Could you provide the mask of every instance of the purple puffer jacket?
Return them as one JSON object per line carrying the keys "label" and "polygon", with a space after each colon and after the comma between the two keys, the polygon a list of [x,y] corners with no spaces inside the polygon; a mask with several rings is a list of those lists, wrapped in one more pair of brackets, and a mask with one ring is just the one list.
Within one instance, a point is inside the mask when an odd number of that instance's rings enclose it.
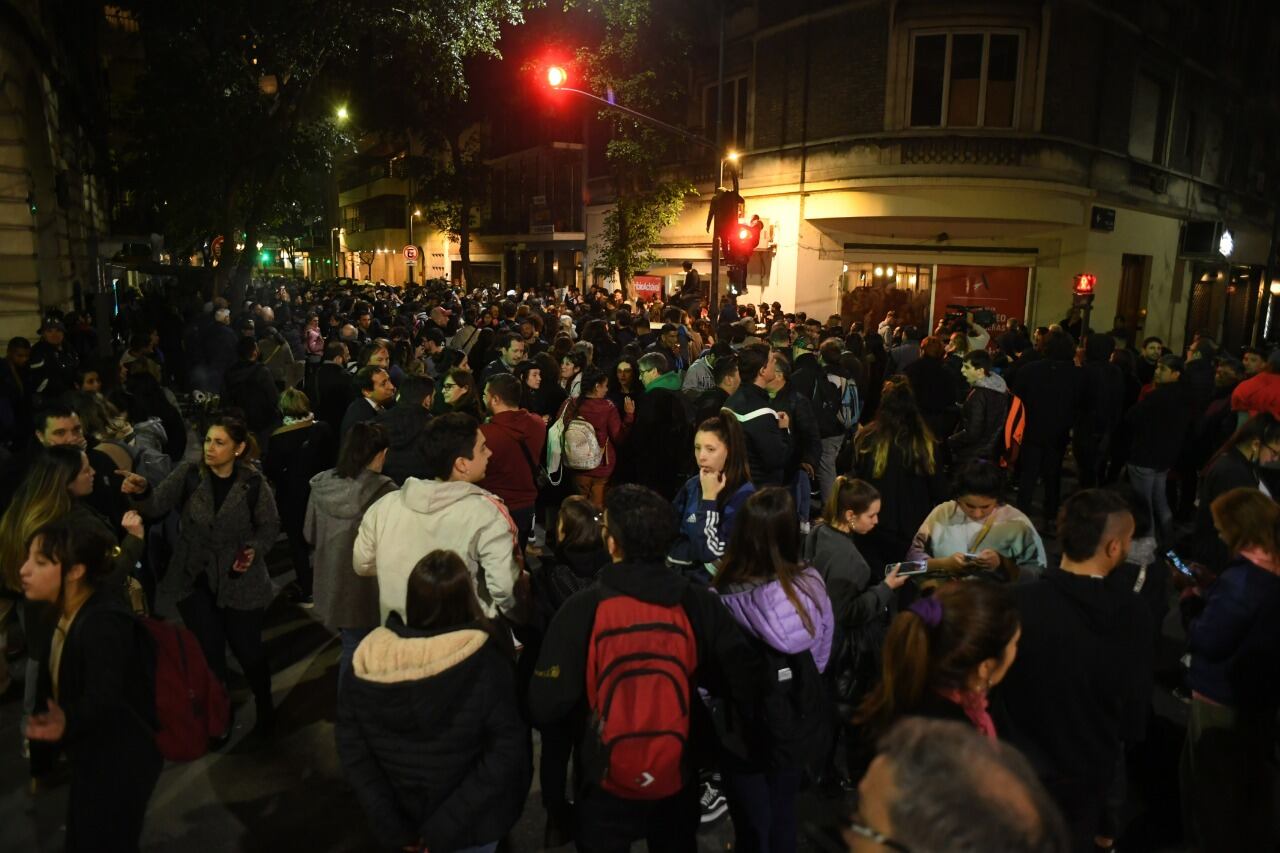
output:
{"label": "purple puffer jacket", "polygon": [[787,597],[779,581],[774,580],[767,583],[733,586],[718,594],[737,622],[749,633],[783,654],[796,654],[809,650],[819,671],[825,671],[831,650],[834,622],[831,604],[823,582],[817,571],[810,567],[804,570],[796,585],[796,592],[802,606],[808,606],[815,630],[813,636],[808,632],[795,607]]}

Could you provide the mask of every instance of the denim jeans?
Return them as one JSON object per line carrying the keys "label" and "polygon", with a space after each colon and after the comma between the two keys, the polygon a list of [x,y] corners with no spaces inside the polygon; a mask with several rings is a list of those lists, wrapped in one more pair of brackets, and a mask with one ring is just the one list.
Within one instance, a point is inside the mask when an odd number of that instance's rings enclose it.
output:
{"label": "denim jeans", "polygon": [[838,472],[836,466],[836,459],[846,436],[842,434],[821,439],[821,454],[817,474],[820,495],[824,504],[830,497]]}
{"label": "denim jeans", "polygon": [[1130,482],[1147,507],[1152,524],[1151,530],[1160,544],[1170,544],[1172,533],[1172,512],[1168,503],[1166,484],[1168,471],[1128,464],[1128,470]]}

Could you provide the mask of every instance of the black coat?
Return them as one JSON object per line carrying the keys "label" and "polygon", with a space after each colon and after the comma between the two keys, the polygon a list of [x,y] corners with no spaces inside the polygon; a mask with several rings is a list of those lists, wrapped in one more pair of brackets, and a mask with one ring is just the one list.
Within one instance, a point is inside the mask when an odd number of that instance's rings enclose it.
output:
{"label": "black coat", "polygon": [[[775,416],[767,413],[740,422],[746,439],[751,480],[758,487],[783,484],[787,465],[791,458],[794,441],[792,431],[781,429]],[[726,402],[726,406],[739,415],[748,415],[763,409],[776,410],[775,403],[764,390],[752,383],[744,383]]]}
{"label": "black coat", "polygon": [[256,433],[271,429],[281,422],[278,405],[279,392],[269,369],[259,362],[239,361],[226,371],[222,403],[225,407],[242,409],[248,428]]}
{"label": "black coat", "polygon": [[635,464],[634,475],[637,482],[654,490],[668,500],[672,499],[683,484],[692,465],[692,413],[686,413],[685,403],[680,397],[681,392],[663,388],[650,387],[637,399],[635,421],[626,446],[626,455]]}
{"label": "black coat", "polygon": [[941,359],[922,356],[904,368],[903,373],[907,378],[921,414],[936,438],[941,441],[950,433],[956,418],[956,406],[959,400],[956,394],[957,387],[952,373]]}
{"label": "black coat", "polygon": [[421,406],[400,405],[377,414],[375,422],[386,428],[390,443],[382,472],[399,486],[409,477],[425,479],[430,478],[420,444],[421,438],[433,415]]}
{"label": "black coat", "polygon": [[359,397],[353,378],[343,367],[331,362],[324,362],[316,368],[312,385],[313,389],[311,396],[312,408],[318,419],[328,424],[335,434],[339,433],[343,418],[351,402]]}
{"label": "black coat", "polygon": [[1010,399],[1009,394],[992,388],[974,386],[971,390],[962,408],[960,421],[955,431],[947,440],[955,464],[960,464],[976,459],[993,461],[997,459],[1003,446],[1004,428],[1009,409]]}
{"label": "black coat", "polygon": [[1065,442],[1069,432],[1076,421],[1082,394],[1083,377],[1080,369],[1071,361],[1055,359],[1044,359],[1024,365],[1018,372],[1012,390],[1023,402],[1026,412],[1026,422],[1023,445],[1052,445]]}
{"label": "black coat", "polygon": [[1104,802],[1121,755],[1122,742],[1134,743],[1143,737],[1152,688],[1153,632],[1150,611],[1136,594],[1120,585],[1049,568],[1039,580],[1013,588],[1023,628],[1017,657],[1002,684],[993,694],[993,712],[999,733],[1021,749],[1069,817],[1078,816],[1081,804]]}
{"label": "black coat", "polygon": [[366,637],[357,652],[353,676],[339,694],[336,735],[339,757],[372,829],[385,849],[394,851],[416,843],[441,852],[499,841],[520,817],[532,775],[530,732],[518,713],[514,666],[476,626],[462,626],[435,634],[409,629],[393,614],[387,626]]}
{"label": "black coat", "polygon": [[300,534],[310,494],[310,481],[315,475],[335,465],[337,450],[333,434],[328,425],[322,422],[307,421],[282,427],[273,432],[263,466],[264,472],[272,484],[283,529]]}
{"label": "black coat", "polygon": [[1080,368],[1083,376],[1081,403],[1077,430],[1083,429],[1086,435],[1096,437],[1108,435],[1119,425],[1125,410],[1125,386],[1123,374],[1117,366],[1107,362],[1089,361]]}
{"label": "black coat", "polygon": [[352,400],[342,418],[339,430],[339,442],[343,440],[352,427],[357,423],[375,420],[382,411],[376,409],[361,395]]}
{"label": "black coat", "polygon": [[1167,471],[1174,466],[1192,421],[1192,407],[1186,389],[1180,381],[1156,386],[1127,413],[1125,421],[1130,430],[1131,438],[1129,461],[1133,465]]}
{"label": "black coat", "polygon": [[37,402],[47,403],[56,399],[73,388],[75,373],[79,360],[67,343],[55,348],[41,338],[32,347],[27,367],[33,399]]}
{"label": "black coat", "polygon": [[[69,798],[66,851],[136,851],[145,809],[163,763],[155,742],[154,648],[147,632],[125,607],[118,591],[104,587],[94,592],[77,613],[64,642],[59,668],[58,703],[66,715],[66,731],[60,743],[70,761],[72,776]],[[44,645],[37,689],[37,708],[44,709],[54,692],[48,664],[50,648]]]}

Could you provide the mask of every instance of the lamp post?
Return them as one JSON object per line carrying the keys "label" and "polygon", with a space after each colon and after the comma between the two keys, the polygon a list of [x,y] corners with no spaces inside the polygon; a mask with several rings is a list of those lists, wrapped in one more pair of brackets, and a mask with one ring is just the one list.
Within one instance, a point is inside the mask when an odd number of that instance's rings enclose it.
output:
{"label": "lamp post", "polygon": [[[408,219],[408,227],[409,245],[415,245],[414,238],[414,220],[421,215],[420,209],[415,208],[412,212]],[[408,285],[414,285],[414,271],[415,265],[412,263],[408,263]]]}

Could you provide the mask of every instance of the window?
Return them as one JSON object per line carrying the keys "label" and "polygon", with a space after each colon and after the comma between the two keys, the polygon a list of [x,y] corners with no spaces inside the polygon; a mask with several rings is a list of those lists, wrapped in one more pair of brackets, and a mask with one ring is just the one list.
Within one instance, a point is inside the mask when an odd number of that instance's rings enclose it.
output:
{"label": "window", "polygon": [[[748,81],[746,76],[725,81],[722,105],[722,137],[724,146],[742,149],[747,148],[747,111]],[[704,87],[703,120],[704,133],[710,138],[714,137],[716,124],[715,117],[717,99],[716,94],[716,83]]]}
{"label": "window", "polygon": [[966,127],[1011,128],[1015,125],[1021,54],[1021,34],[1008,32],[917,33],[913,39],[910,93],[909,124],[914,127]]}
{"label": "window", "polygon": [[1140,72],[1135,79],[1130,117],[1129,154],[1136,158],[1157,164],[1164,164],[1172,104],[1172,83],[1151,74]]}

